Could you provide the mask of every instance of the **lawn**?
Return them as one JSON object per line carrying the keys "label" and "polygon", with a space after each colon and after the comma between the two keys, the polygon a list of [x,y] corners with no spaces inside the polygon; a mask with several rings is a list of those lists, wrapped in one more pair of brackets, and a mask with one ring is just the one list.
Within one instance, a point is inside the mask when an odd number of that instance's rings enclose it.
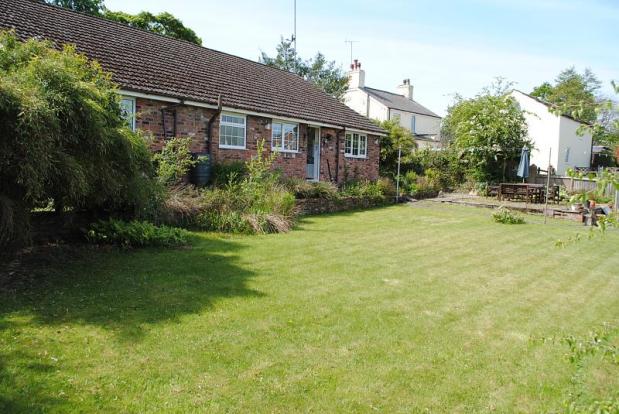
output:
{"label": "lawn", "polygon": [[584,337],[592,330],[609,330],[609,349],[619,344],[619,233],[612,233],[596,241],[584,240],[560,249],[553,243],[585,230],[572,223],[551,221],[546,227],[534,216],[524,225],[500,225],[489,220],[489,210],[423,203],[303,219],[296,230],[283,235],[225,237],[201,233],[192,248],[174,250],[92,251],[66,265],[52,264],[33,275],[34,284],[15,293],[0,293],[0,412],[307,412],[563,412],[566,400],[585,407],[596,399],[619,399],[619,367],[600,352],[569,363],[570,348],[561,340],[567,336]]}

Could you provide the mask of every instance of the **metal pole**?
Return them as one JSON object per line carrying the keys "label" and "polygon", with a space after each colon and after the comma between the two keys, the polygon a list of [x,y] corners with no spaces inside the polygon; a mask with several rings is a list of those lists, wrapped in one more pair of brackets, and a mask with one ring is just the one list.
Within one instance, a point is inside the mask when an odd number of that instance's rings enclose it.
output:
{"label": "metal pole", "polygon": [[398,150],[398,158],[397,171],[396,190],[396,203],[400,202],[399,201],[399,193],[400,173],[401,153],[401,145],[399,145]]}
{"label": "metal pole", "polygon": [[296,0],[294,0],[294,44],[295,54],[297,50],[297,13]]}
{"label": "metal pole", "polygon": [[552,150],[550,147],[549,154],[549,160],[547,172],[546,196],[545,202],[544,213],[544,224],[546,224],[547,220],[547,212],[549,193],[550,178],[551,170],[551,158]]}

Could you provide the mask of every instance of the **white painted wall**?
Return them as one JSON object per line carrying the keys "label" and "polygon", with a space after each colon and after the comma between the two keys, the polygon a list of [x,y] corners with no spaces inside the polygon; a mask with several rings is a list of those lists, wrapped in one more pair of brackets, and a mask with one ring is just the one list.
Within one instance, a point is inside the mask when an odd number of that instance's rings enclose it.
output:
{"label": "white painted wall", "polygon": [[[546,105],[518,91],[514,91],[510,94],[519,104],[524,113],[528,126],[528,134],[533,143],[534,147],[531,153],[531,163],[545,170],[548,165],[549,153],[552,148],[551,165],[555,168],[558,175],[564,175],[569,167],[589,167],[591,154],[591,134],[586,134],[582,137],[578,136],[576,132],[580,124],[569,118],[553,114]],[[569,147],[569,161],[564,161]]]}
{"label": "white painted wall", "polygon": [[344,95],[344,103],[352,109],[364,116],[368,117],[368,101],[369,95],[364,91],[360,89],[348,89]]}
{"label": "white painted wall", "polygon": [[578,167],[589,167],[591,158],[592,138],[591,133],[586,133],[582,135],[577,134],[581,124],[567,117],[561,117],[560,124],[559,154],[557,172],[563,176],[568,169]]}

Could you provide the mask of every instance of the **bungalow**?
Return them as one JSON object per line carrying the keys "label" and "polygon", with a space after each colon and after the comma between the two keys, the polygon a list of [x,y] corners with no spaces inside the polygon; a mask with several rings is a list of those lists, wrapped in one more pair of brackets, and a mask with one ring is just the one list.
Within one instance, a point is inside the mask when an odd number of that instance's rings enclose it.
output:
{"label": "bungalow", "polygon": [[203,154],[208,153],[214,163],[250,159],[256,152],[258,142],[264,140],[268,151],[277,151],[276,167],[281,169],[285,175],[317,181],[322,180],[340,183],[350,178],[374,180],[379,177],[380,139],[385,131],[299,76],[246,59],[127,26],[123,24],[79,13],[33,0],[1,0],[0,5],[0,30],[12,29],[23,40],[34,37],[51,40],[56,46],[73,43],[79,52],[98,61],[120,87],[122,106],[131,127],[152,136],[152,150],[160,150],[171,137],[192,137],[192,152]]}
{"label": "bungalow", "polygon": [[550,159],[550,164],[555,170],[558,175],[563,175],[571,168],[587,168],[591,167],[592,149],[592,136],[590,132],[584,131],[579,131],[584,124],[568,116],[559,116],[551,111],[549,104],[537,98],[517,90],[513,90],[511,95],[523,110],[528,127],[528,134],[534,146],[530,156],[531,164],[546,170]]}
{"label": "bungalow", "polygon": [[398,86],[395,93],[369,87],[365,83],[365,72],[361,67],[361,63],[355,60],[349,73],[349,86],[345,96],[345,103],[357,112],[371,119],[382,121],[390,119],[397,119],[401,126],[411,131],[417,144],[418,148],[441,148],[440,131],[441,117],[436,114],[413,99],[414,88],[409,79],[405,79],[402,85]]}

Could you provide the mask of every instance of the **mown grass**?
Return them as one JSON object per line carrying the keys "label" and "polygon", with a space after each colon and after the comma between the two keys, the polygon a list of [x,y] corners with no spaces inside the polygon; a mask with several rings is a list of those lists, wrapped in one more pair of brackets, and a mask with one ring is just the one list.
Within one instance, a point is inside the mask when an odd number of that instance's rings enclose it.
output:
{"label": "mown grass", "polygon": [[538,218],[527,217],[528,225],[510,226],[493,223],[488,210],[419,203],[416,207],[402,206],[304,219],[297,230],[283,235],[225,237],[202,233],[192,249],[95,252],[65,266],[54,265],[34,275],[35,286],[0,295],[0,412],[389,412],[562,412],[569,401],[585,406],[597,398],[619,398],[618,367],[599,356],[587,357],[578,364],[569,363],[562,338],[568,335],[583,336],[605,323],[619,324],[619,234],[613,233],[595,241],[586,240],[559,250],[553,242],[584,230],[573,224],[553,221],[544,226]]}

